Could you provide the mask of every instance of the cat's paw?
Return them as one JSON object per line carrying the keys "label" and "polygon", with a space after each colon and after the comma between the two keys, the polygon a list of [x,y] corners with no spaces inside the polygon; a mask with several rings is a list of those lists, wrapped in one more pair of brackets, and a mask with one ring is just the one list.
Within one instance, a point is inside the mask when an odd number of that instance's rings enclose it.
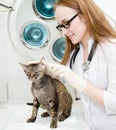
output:
{"label": "cat's paw", "polygon": [[57,128],[57,123],[51,123],[50,126],[50,128]]}
{"label": "cat's paw", "polygon": [[47,112],[45,112],[41,114],[41,117],[48,117],[49,115],[49,113]]}
{"label": "cat's paw", "polygon": [[31,118],[30,117],[27,121],[27,123],[30,123],[35,121],[35,119]]}
{"label": "cat's paw", "polygon": [[60,115],[58,118],[59,121],[63,121],[67,118],[63,115]]}

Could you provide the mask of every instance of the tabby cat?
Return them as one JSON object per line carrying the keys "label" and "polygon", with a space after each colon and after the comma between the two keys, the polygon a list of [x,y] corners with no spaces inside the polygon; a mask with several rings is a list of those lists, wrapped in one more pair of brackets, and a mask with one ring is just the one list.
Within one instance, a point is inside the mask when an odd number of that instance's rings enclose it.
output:
{"label": "tabby cat", "polygon": [[68,117],[69,117],[71,113],[72,103],[73,102],[72,98],[70,94],[65,87],[60,81],[56,79],[52,79],[46,72],[47,72],[46,66],[42,63],[42,59],[40,62],[36,63],[28,64],[28,65],[20,63],[23,68],[24,71],[28,78],[28,79],[32,81],[31,91],[33,95],[34,99],[33,100],[33,107],[31,119],[30,117],[27,121],[28,122],[33,122],[36,120],[37,116],[38,108],[40,107],[47,110],[47,111],[40,115],[43,117],[51,116],[51,121],[50,128],[57,128],[57,118],[59,121],[63,121]]}

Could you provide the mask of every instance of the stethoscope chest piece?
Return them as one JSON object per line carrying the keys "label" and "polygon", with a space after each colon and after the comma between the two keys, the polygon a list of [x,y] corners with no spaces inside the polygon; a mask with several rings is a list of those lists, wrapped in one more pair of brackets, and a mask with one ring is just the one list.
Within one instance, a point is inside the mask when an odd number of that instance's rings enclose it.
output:
{"label": "stethoscope chest piece", "polygon": [[85,71],[89,70],[90,65],[90,61],[85,61],[82,65],[82,70]]}

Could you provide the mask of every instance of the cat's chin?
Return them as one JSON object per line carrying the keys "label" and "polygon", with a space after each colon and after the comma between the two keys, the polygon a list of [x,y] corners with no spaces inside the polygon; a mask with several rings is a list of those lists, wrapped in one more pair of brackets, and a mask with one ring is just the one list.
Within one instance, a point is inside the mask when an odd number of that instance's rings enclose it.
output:
{"label": "cat's chin", "polygon": [[35,80],[33,79],[28,79],[33,82]]}

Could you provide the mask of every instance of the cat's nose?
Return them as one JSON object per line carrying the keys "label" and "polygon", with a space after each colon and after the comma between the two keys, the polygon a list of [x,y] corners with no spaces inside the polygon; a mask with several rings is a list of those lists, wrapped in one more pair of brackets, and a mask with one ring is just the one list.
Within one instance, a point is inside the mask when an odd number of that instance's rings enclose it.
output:
{"label": "cat's nose", "polygon": [[30,81],[34,81],[32,80],[35,78],[31,77],[29,79]]}

